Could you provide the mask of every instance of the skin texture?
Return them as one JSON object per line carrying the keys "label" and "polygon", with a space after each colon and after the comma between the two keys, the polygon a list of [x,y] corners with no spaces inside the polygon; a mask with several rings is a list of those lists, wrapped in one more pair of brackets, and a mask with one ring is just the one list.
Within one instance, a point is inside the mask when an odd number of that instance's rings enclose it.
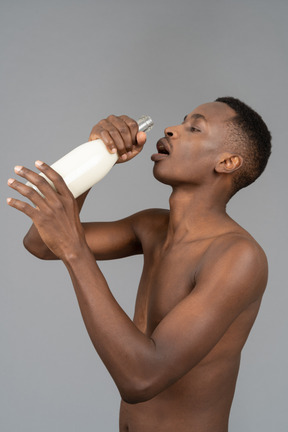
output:
{"label": "skin texture", "polygon": [[[45,197],[41,197],[35,190],[14,179],[9,179],[9,186],[30,200],[36,207],[17,199],[8,199],[8,204],[29,216],[34,223],[24,239],[24,246],[32,253],[42,259],[61,259],[69,272],[88,333],[95,348],[113,378],[122,398],[120,414],[120,431],[141,432],[159,431],[172,432],[227,432],[229,415],[239,368],[241,352],[258,312],[267,281],[267,261],[263,250],[249,234],[227,215],[225,208],[230,195],[233,174],[242,167],[242,157],[221,148],[225,135],[225,122],[236,113],[220,101],[199,106],[187,116],[182,123],[165,129],[165,137],[158,141],[157,148],[161,153],[164,147],[170,154],[157,153],[152,156],[154,163],[154,176],[160,181],[172,187],[169,210],[149,209],[115,222],[80,223],[79,213],[87,193],[75,200],[59,175],[44,163],[36,166],[56,185],[56,193],[42,177],[24,167],[15,168],[18,176],[35,184]],[[144,266],[138,290],[133,321],[128,317],[115,300],[95,260],[119,258],[144,253]],[[146,138],[145,134],[137,132],[137,124],[127,116],[111,116],[95,125],[89,139],[101,138],[111,152],[116,148],[120,156],[118,163],[128,161],[140,153]]]}

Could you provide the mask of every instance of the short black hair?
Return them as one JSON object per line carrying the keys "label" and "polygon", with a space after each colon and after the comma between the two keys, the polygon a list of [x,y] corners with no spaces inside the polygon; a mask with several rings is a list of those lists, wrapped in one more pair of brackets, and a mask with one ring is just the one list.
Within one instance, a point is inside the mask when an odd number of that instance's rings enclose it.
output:
{"label": "short black hair", "polygon": [[233,178],[233,186],[231,196],[241,189],[251,184],[261,175],[265,168],[271,153],[271,134],[261,116],[250,107],[238,99],[233,97],[218,97],[215,102],[221,102],[226,104],[235,111],[236,115],[231,118],[227,123],[227,138],[226,140],[227,150],[236,151],[243,157],[243,164],[240,169],[235,172]]}

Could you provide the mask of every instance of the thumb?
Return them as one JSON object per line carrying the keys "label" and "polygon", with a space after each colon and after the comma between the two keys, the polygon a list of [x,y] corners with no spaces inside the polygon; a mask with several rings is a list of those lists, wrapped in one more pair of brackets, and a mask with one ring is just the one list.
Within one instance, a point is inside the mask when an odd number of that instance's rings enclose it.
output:
{"label": "thumb", "polygon": [[142,132],[138,132],[136,136],[137,144],[141,146],[143,146],[145,144],[147,136],[145,132],[141,131]]}

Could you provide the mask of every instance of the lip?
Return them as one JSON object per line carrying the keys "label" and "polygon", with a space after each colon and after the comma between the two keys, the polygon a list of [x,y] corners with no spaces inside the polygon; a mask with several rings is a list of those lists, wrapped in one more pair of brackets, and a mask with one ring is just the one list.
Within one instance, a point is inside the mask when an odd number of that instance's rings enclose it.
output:
{"label": "lip", "polygon": [[152,154],[151,159],[152,161],[156,162],[167,158],[168,157],[170,156],[166,154],[156,153],[154,154]]}
{"label": "lip", "polygon": [[170,155],[171,149],[171,147],[166,138],[162,138],[160,139],[159,139],[156,145],[158,152],[162,155],[161,150],[164,150],[168,152],[168,155]]}
{"label": "lip", "polygon": [[[169,157],[171,151],[171,147],[169,144],[167,139],[166,138],[163,138],[159,139],[156,145],[157,151],[158,149],[158,153],[153,154],[151,157],[152,161],[156,162],[164,159],[168,157]],[[167,153],[161,153],[164,149]]]}

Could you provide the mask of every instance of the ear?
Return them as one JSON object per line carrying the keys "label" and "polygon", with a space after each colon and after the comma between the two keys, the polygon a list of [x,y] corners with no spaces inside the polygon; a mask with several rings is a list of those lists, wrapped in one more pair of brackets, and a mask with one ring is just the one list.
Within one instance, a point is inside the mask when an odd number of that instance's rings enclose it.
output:
{"label": "ear", "polygon": [[239,155],[237,155],[229,153],[225,153],[220,156],[220,157],[215,167],[215,171],[219,173],[228,173],[226,174],[232,173],[237,170],[242,166],[243,162],[243,158]]}

